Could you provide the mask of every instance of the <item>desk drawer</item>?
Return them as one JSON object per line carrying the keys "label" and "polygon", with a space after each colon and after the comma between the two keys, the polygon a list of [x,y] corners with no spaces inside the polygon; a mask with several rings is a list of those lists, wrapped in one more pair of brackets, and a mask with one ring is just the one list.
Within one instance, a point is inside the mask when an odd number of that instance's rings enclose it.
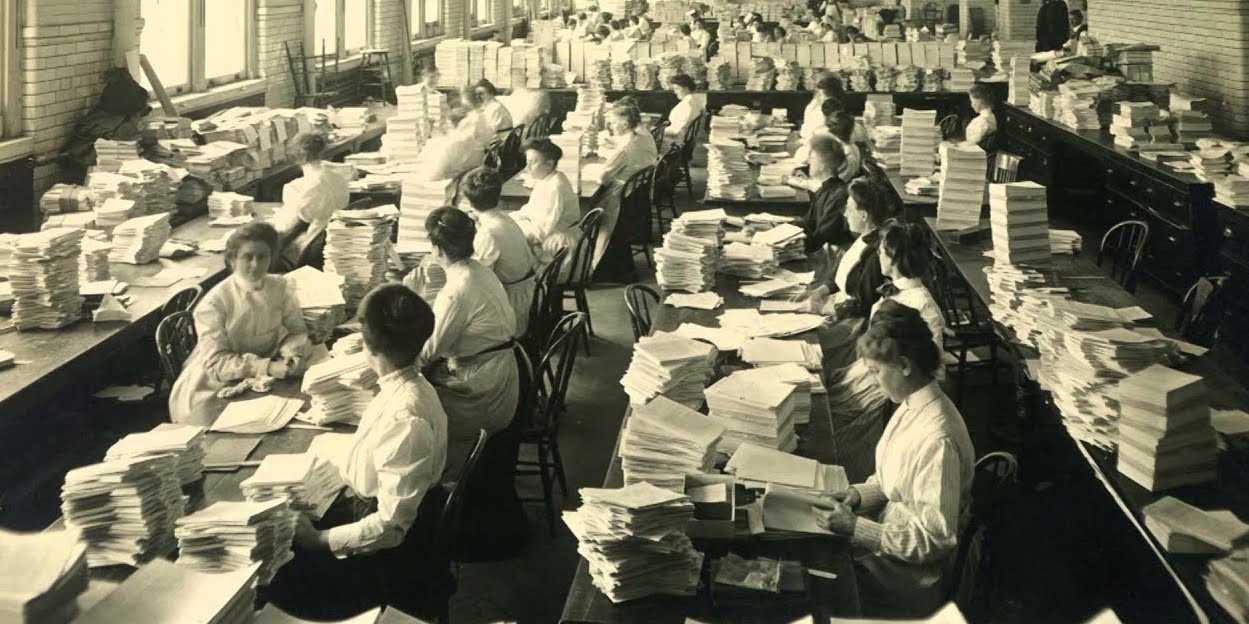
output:
{"label": "desk drawer", "polygon": [[1249,214],[1231,210],[1220,209],[1218,230],[1221,253],[1238,259],[1245,264],[1249,264]]}

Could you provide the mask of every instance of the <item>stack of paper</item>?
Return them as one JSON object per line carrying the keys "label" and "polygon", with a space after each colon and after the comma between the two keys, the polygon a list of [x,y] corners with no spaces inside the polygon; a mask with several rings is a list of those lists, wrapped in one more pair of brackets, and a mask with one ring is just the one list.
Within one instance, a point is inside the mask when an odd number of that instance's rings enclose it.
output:
{"label": "stack of paper", "polygon": [[141,158],[137,141],[113,140],[100,138],[95,141],[96,162],[95,166],[104,171],[117,172],[123,162]]}
{"label": "stack of paper", "polygon": [[106,231],[111,231],[120,224],[138,215],[135,201],[116,197],[111,197],[95,204],[94,210],[94,222],[100,228]]}
{"label": "stack of paper", "polygon": [[336,358],[350,355],[361,352],[364,347],[362,333],[352,333],[338,339],[330,349],[330,356]]}
{"label": "stack of paper", "polygon": [[336,422],[358,422],[368,404],[376,394],[377,384],[377,375],[369,365],[364,353],[360,352],[352,355],[331,358],[308,368],[304,375],[301,390],[311,398],[311,408],[303,417],[315,424],[326,424]]}
{"label": "stack of paper", "polygon": [[1244,207],[1249,206],[1249,178],[1233,174],[1214,181],[1215,199],[1224,205],[1232,207]]}
{"label": "stack of paper", "polygon": [[1059,95],[1054,102],[1055,108],[1054,120],[1075,130],[1097,130],[1101,128],[1101,123],[1097,110],[1097,104],[1100,91],[1091,81],[1083,80],[1073,80],[1059,85]]}
{"label": "stack of paper", "polygon": [[798,64],[796,60],[789,60],[781,59],[775,62],[776,70],[776,80],[774,88],[779,91],[792,91],[797,90],[801,80],[802,69]]}
{"label": "stack of paper", "polygon": [[955,47],[956,53],[956,61],[960,66],[965,65],[969,62],[987,63],[991,58],[991,51],[984,40],[977,39],[967,39],[958,41]]}
{"label": "stack of paper", "polygon": [[723,209],[712,209],[710,210],[686,211],[671,221],[671,230],[687,236],[699,238],[719,245],[724,237],[723,221],[728,217]]}
{"label": "stack of paper", "polygon": [[247,624],[252,622],[256,597],[255,585],[260,564],[222,574],[206,574],[160,559],[148,563],[130,576],[115,590],[75,621],[81,624],[112,624],[118,622],[192,622],[208,624]]}
{"label": "stack of paper", "polygon": [[754,184],[754,178],[749,164],[746,159],[746,145],[736,140],[721,140],[707,143],[708,155],[708,197],[716,199],[730,199],[743,201],[749,198]]}
{"label": "stack of paper", "polygon": [[634,60],[626,58],[625,59],[613,60],[611,64],[611,85],[612,89],[620,91],[625,90],[631,90],[635,89],[636,76]]}
{"label": "stack of paper", "polygon": [[714,285],[718,251],[717,242],[680,233],[673,229],[664,236],[664,245],[655,251],[656,277],[659,286],[666,290],[678,290],[695,293],[711,290]]}
{"label": "stack of paper", "polygon": [[724,301],[722,297],[714,292],[708,291],[696,294],[676,293],[671,293],[664,300],[664,304],[669,306],[709,310],[713,310],[718,308],[723,305]]}
{"label": "stack of paper", "polygon": [[1177,371],[1161,365],[1154,365],[1118,382],[1118,398],[1121,408],[1119,426],[1118,471],[1147,489],[1155,491],[1214,480],[1217,475],[1217,447],[1211,423],[1206,387],[1202,378]]}
{"label": "stack of paper", "polygon": [[977,226],[984,200],[985,180],[987,164],[986,154],[979,146],[967,143],[959,144],[943,143],[940,148],[942,182],[940,186],[937,213],[937,230],[958,229]]}
{"label": "stack of paper", "polygon": [[784,263],[805,258],[805,233],[802,228],[792,224],[784,223],[767,230],[756,233],[751,241],[751,245],[761,245],[769,247],[773,250],[778,263]]}
{"label": "stack of paper", "polygon": [[240,484],[241,493],[248,501],[261,502],[277,499],[287,499],[292,509],[309,513],[319,518],[325,511],[343,485],[337,469],[331,462],[320,460],[311,453],[295,454],[270,454],[264,458],[254,474]]}
{"label": "stack of paper", "polygon": [[896,108],[891,95],[880,96],[875,94],[869,94],[865,103],[863,118],[863,123],[870,128],[874,129],[883,126],[896,127]]}
{"label": "stack of paper", "polygon": [[83,238],[81,245],[81,252],[79,265],[80,285],[89,282],[101,281],[110,279],[110,273],[109,256],[113,247],[110,243],[87,236]]}
{"label": "stack of paper", "polygon": [[1212,560],[1205,575],[1206,585],[1211,597],[1236,621],[1240,623],[1249,622],[1249,564],[1249,548],[1243,545],[1238,545],[1235,550],[1226,556]]}
{"label": "stack of paper", "polygon": [[773,248],[767,245],[759,244],[747,244],[739,242],[733,242],[724,246],[721,253],[719,271],[726,274],[749,278],[761,278],[771,275],[777,271],[779,265]]}
{"label": "stack of paper", "polygon": [[795,386],[755,375],[744,375],[734,373],[721,379],[704,391],[709,410],[708,417],[725,428],[725,432],[716,449],[731,454],[742,442],[750,442],[762,446],[788,451],[794,450],[797,445],[797,437],[794,431]]}
{"label": "stack of paper", "polygon": [[1195,144],[1197,140],[1213,136],[1213,128],[1208,114],[1199,111],[1189,110],[1177,110],[1173,107],[1171,112],[1175,122],[1175,128],[1178,142],[1186,144]]}
{"label": "stack of paper", "polygon": [[96,200],[88,187],[57,183],[42,195],[39,202],[41,212],[46,215],[92,211]]}
{"label": "stack of paper", "polygon": [[1056,229],[1050,229],[1049,234],[1051,254],[1076,255],[1082,250],[1082,238],[1080,234],[1074,230]]}
{"label": "stack of paper", "polygon": [[382,281],[385,274],[390,242],[390,233],[399,210],[391,204],[366,211],[341,211],[334,214],[327,228],[325,251],[325,271],[343,277],[342,291],[349,308],[353,309],[366,293]]}
{"label": "stack of paper", "polygon": [[176,472],[180,484],[185,485],[199,480],[203,472],[203,461],[206,449],[205,428],[200,426],[167,423],[163,423],[148,432],[129,434],[110,447],[105,455],[105,461],[161,455],[172,455],[176,461]]}
{"label": "stack of paper", "polygon": [[113,248],[110,254],[110,261],[131,264],[144,264],[155,261],[159,256],[160,249],[168,239],[172,231],[169,212],[130,219],[113,229]]}
{"label": "stack of paper", "polygon": [[634,409],[627,422],[622,437],[619,452],[626,486],[644,482],[675,492],[684,492],[685,474],[710,471],[713,467],[716,444],[725,430],[710,418],[662,396],[657,396],[650,402]]}
{"label": "stack of paper", "polygon": [[1220,554],[1232,551],[1249,536],[1249,527],[1230,511],[1204,511],[1168,495],[1142,508],[1146,526],[1167,552],[1181,554]]}
{"label": "stack of paper", "polygon": [[14,301],[12,312],[13,323],[20,330],[39,328],[44,329],[56,329],[73,323],[81,317],[82,299],[79,292],[79,258],[84,231],[80,229],[56,228],[35,233],[19,235],[13,239],[8,275]]}
{"label": "stack of paper", "polygon": [[177,460],[173,455],[156,455],[113,460],[72,470],[67,473],[61,492],[61,509],[67,529],[81,533],[81,538],[88,546],[88,562],[91,567],[119,564],[135,565],[171,552],[175,544],[173,532],[174,522],[183,515],[185,504],[176,472]]}
{"label": "stack of paper", "polygon": [[809,423],[812,400],[812,394],[825,392],[819,374],[813,374],[798,364],[789,363],[742,370],[735,373],[752,380],[757,379],[769,382],[777,382],[792,386],[795,391],[793,395],[793,416],[795,426]]}
{"label": "stack of paper", "polygon": [[212,221],[233,220],[242,217],[251,217],[254,213],[254,199],[250,196],[232,192],[216,191],[209,196],[207,201],[209,217]]}
{"label": "stack of paper", "polygon": [[809,370],[819,370],[822,366],[822,354],[819,346],[802,340],[782,340],[767,338],[752,338],[744,343],[741,350],[741,357],[743,361],[758,367],[793,363],[804,367]]}
{"label": "stack of paper", "polygon": [[892,171],[900,169],[902,160],[901,149],[901,142],[902,130],[901,126],[891,125],[875,125],[871,131],[871,138],[873,145],[872,155],[883,169]]}
{"label": "stack of paper", "polygon": [[901,175],[905,177],[930,177],[935,171],[934,160],[939,140],[939,134],[936,125],[936,110],[922,111],[912,109],[903,109],[901,148]]}
{"label": "stack of paper", "polygon": [[1110,126],[1110,134],[1114,136],[1116,145],[1127,148],[1135,148],[1137,144],[1151,141],[1150,127],[1158,118],[1159,110],[1157,106],[1149,102],[1119,102],[1117,114],[1113,115]]}
{"label": "stack of paper", "polygon": [[648,337],[644,337],[635,344],[632,360],[621,382],[633,405],[643,405],[650,402],[655,396],[663,395],[679,403],[695,409],[701,405],[704,387],[712,374],[712,368],[717,352],[714,346],[704,342],[667,334],[658,333]]}
{"label": "stack of paper", "polygon": [[[1030,50],[1027,54],[1007,59],[996,59],[995,64],[1000,68],[1005,68],[1009,75],[1007,103],[1014,106],[1029,106],[1031,99]],[[1003,60],[1007,60],[1007,64],[1002,64]]]}
{"label": "stack of paper", "polygon": [[404,262],[406,268],[413,268],[426,255],[431,254],[433,249],[428,237],[425,225],[428,216],[436,209],[448,203],[449,192],[455,183],[451,180],[426,181],[417,175],[410,175],[403,178],[396,250]]}
{"label": "stack of paper", "polygon": [[579,190],[581,186],[581,165],[583,157],[588,156],[589,152],[584,152],[581,144],[583,133],[565,131],[560,134],[549,136],[549,140],[561,149],[563,155],[557,166],[557,170],[564,173],[574,190]]}
{"label": "stack of paper", "polygon": [[203,509],[178,520],[175,529],[179,550],[178,565],[209,573],[222,573],[250,567],[257,563],[261,564],[256,582],[262,585],[267,584],[280,567],[292,559],[291,545],[296,517],[284,499],[261,502],[218,501]]}
{"label": "stack of paper", "polygon": [[949,78],[947,86],[947,90],[954,92],[965,92],[970,90],[975,84],[975,73],[972,69],[965,67],[955,67],[948,70],[949,74]]}
{"label": "stack of paper", "polygon": [[991,302],[989,309],[994,320],[1012,329],[1020,340],[1035,346],[1036,316],[1041,311],[1031,306],[1042,303],[1036,296],[1051,294],[1054,289],[1044,289],[1047,280],[1043,274],[1033,269],[1003,264],[992,264],[984,268],[991,293]]}
{"label": "stack of paper", "polygon": [[424,119],[415,115],[396,115],[386,119],[386,132],[383,136],[383,148],[389,162],[406,163],[416,162],[424,145],[426,123]]}
{"label": "stack of paper", "polygon": [[36,624],[68,622],[78,614],[77,597],[88,588],[88,569],[85,545],[71,532],[62,531],[21,534],[0,530],[0,560],[11,563],[0,582],[0,620],[17,624]]}
{"label": "stack of paper", "polygon": [[725,465],[725,471],[736,475],[738,480],[754,484],[775,484],[805,490],[811,493],[838,494],[845,492],[849,487],[844,470],[840,466],[820,464],[816,460],[749,443],[743,443]]}
{"label": "stack of paper", "polygon": [[1048,266],[1050,262],[1050,250],[1046,188],[1033,182],[1015,182],[990,185],[990,217],[995,257],[997,261],[1013,265]]}
{"label": "stack of paper", "polygon": [[1226,147],[1217,146],[1199,150],[1191,153],[1190,160],[1195,173],[1208,179],[1215,179],[1229,174],[1231,170],[1230,152]]}
{"label": "stack of paper", "polygon": [[693,517],[694,505],[687,496],[643,482],[615,490],[583,488],[579,490],[584,504],[575,511],[563,513],[564,520],[578,540],[578,552],[586,559],[594,585],[615,603],[657,594],[694,595],[697,590],[703,558],[685,534],[685,526]]}
{"label": "stack of paper", "polygon": [[345,307],[346,303],[342,293],[343,278],[339,275],[325,273],[311,266],[304,266],[286,274],[285,278],[294,288],[299,302],[312,344],[323,344],[330,338],[335,327],[346,319]]}
{"label": "stack of paper", "polygon": [[172,212],[174,208],[175,196],[175,188],[184,173],[176,174],[172,168],[167,165],[142,159],[123,162],[119,170],[120,174],[133,178],[137,181],[135,187],[139,195],[138,205],[141,206],[140,213],[148,215]]}

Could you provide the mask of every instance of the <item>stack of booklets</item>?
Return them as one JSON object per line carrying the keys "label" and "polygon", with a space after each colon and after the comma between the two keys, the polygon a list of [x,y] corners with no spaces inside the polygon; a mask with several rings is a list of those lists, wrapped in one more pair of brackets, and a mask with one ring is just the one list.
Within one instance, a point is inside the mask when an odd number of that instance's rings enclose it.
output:
{"label": "stack of booklets", "polygon": [[1082,250],[1082,236],[1077,232],[1073,230],[1057,229],[1050,229],[1049,234],[1051,254],[1055,254],[1076,255]]}
{"label": "stack of booklets", "polygon": [[1226,554],[1236,549],[1238,545],[1243,545],[1249,536],[1249,526],[1230,511],[1207,511],[1196,507],[1170,496],[1165,496],[1141,509],[1145,525],[1167,552],[1179,554]]}
{"label": "stack of booklets", "polygon": [[95,197],[87,187],[59,183],[54,185],[41,196],[39,204],[41,212],[46,215],[92,211],[95,203]]}
{"label": "stack of booklets", "polygon": [[1091,80],[1070,80],[1058,86],[1058,95],[1054,102],[1055,110],[1054,120],[1076,130],[1098,130],[1102,126],[1097,109],[1097,103],[1103,89]]}
{"label": "stack of booklets", "polygon": [[113,140],[100,138],[95,141],[96,162],[95,166],[104,171],[117,172],[124,162],[132,160],[141,159],[137,141],[121,140]]}
{"label": "stack of booklets", "polygon": [[991,51],[985,41],[977,39],[959,40],[955,47],[956,53],[956,62],[960,65],[965,65],[969,62],[978,62],[982,64],[987,63],[991,58]]}
{"label": "stack of booklets", "polygon": [[1191,153],[1190,160],[1195,173],[1208,179],[1215,179],[1230,174],[1231,168],[1230,151],[1224,147],[1217,146],[1198,150]]}
{"label": "stack of booklets", "polygon": [[1234,621],[1242,624],[1249,621],[1249,548],[1242,542],[1228,555],[1212,560],[1209,564],[1205,575],[1206,587],[1214,601],[1224,608]]}
{"label": "stack of booklets", "polygon": [[110,232],[117,226],[138,215],[135,201],[118,197],[111,197],[95,204],[94,211],[94,222],[99,228]]}
{"label": "stack of booklets", "polygon": [[119,564],[136,565],[171,552],[175,545],[173,531],[175,521],[184,514],[185,503],[176,473],[177,459],[171,455],[158,455],[125,458],[86,466],[68,471],[61,492],[61,508],[66,528],[78,532],[88,547],[88,562],[91,567]]}
{"label": "stack of booklets", "polygon": [[1227,206],[1234,207],[1249,207],[1249,179],[1240,175],[1231,174],[1219,179],[1214,182],[1216,200]]}
{"label": "stack of booklets", "polygon": [[726,274],[749,278],[760,278],[772,275],[779,267],[773,247],[761,244],[747,244],[739,242],[730,242],[723,247],[720,257],[719,271]]}
{"label": "stack of booklets", "polygon": [[664,235],[664,246],[654,251],[656,266],[656,278],[659,286],[666,290],[677,290],[695,293],[707,291],[714,286],[719,247],[716,241],[679,233],[675,229]]}
{"label": "stack of booklets", "polygon": [[1213,136],[1213,129],[1208,113],[1194,110],[1179,110],[1172,108],[1171,112],[1174,120],[1177,141],[1184,144],[1195,144],[1197,140]]}
{"label": "stack of booklets", "polygon": [[391,232],[398,209],[392,204],[364,211],[340,211],[334,214],[327,228],[325,251],[325,271],[344,278],[342,291],[349,308],[353,309],[368,291],[381,282],[385,274],[389,249]]}
{"label": "stack of booklets", "polygon": [[1003,264],[992,264],[983,268],[992,295],[989,309],[994,320],[1012,329],[1020,340],[1033,344],[1029,337],[1035,330],[1035,314],[1040,311],[1028,306],[1041,302],[1035,300],[1035,296],[1046,292],[1046,278],[1042,273],[1034,269]]}
{"label": "stack of booklets", "polygon": [[716,199],[729,199],[743,201],[749,198],[754,185],[754,177],[746,157],[747,150],[744,143],[733,140],[720,140],[708,142],[708,197]]}
{"label": "stack of booklets", "polygon": [[895,125],[877,125],[872,127],[871,136],[873,146],[872,155],[883,169],[892,171],[900,169],[902,160],[901,145],[902,127]]}
{"label": "stack of booklets", "polygon": [[176,460],[176,472],[180,484],[185,485],[199,480],[203,472],[203,461],[206,450],[205,428],[201,426],[169,423],[163,423],[148,432],[129,434],[110,447],[105,454],[105,461],[160,455],[172,455]]}
{"label": "stack of booklets", "polygon": [[1134,148],[1137,144],[1151,141],[1152,137],[1149,131],[1150,127],[1158,118],[1159,110],[1157,106],[1149,102],[1119,102],[1117,113],[1112,116],[1110,127],[1110,134],[1114,136],[1116,145],[1127,148]]}
{"label": "stack of booklets", "polygon": [[1050,264],[1050,249],[1046,187],[1029,181],[990,185],[990,217],[995,260],[1007,264],[1042,267]]}
{"label": "stack of booklets", "polygon": [[946,89],[953,92],[965,92],[970,90],[975,84],[975,73],[972,69],[965,67],[956,67],[948,69],[948,82]]}
{"label": "stack of booklets", "polygon": [[251,217],[254,213],[254,199],[250,196],[232,192],[216,191],[209,196],[207,201],[209,217],[214,221],[237,219],[241,217]]}
{"label": "stack of booklets", "polygon": [[759,367],[792,363],[802,366],[809,370],[819,370],[822,366],[822,354],[819,345],[800,340],[784,340],[768,338],[752,338],[744,343],[741,350],[741,357],[743,361]]}
{"label": "stack of booklets", "polygon": [[984,198],[987,158],[985,152],[976,145],[965,143],[961,144],[943,143],[940,148],[942,182],[939,191],[937,211],[937,230],[960,229],[978,226]]}
{"label": "stack of booklets", "polygon": [[616,489],[581,488],[580,492],[583,504],[578,510],[563,513],[563,519],[578,540],[578,551],[587,561],[593,584],[614,603],[618,603],[656,594],[690,596],[697,592],[704,554],[697,551],[685,533],[686,524],[693,518],[694,506],[689,497],[643,482]]}
{"label": "stack of booklets", "polygon": [[904,109],[902,119],[901,158],[901,168],[900,172],[903,177],[930,177],[935,171],[935,156],[939,140],[939,134],[936,125],[936,110],[924,111],[912,109]]}
{"label": "stack of booklets", "polygon": [[142,159],[123,162],[118,173],[136,179],[136,189],[139,195],[138,203],[142,206],[141,213],[150,215],[165,212],[171,212],[174,208],[176,184],[181,180],[179,176],[176,180],[174,170],[167,165]]}
{"label": "stack of booklets", "polygon": [[169,213],[161,213],[131,219],[117,226],[113,231],[113,248],[110,254],[110,261],[131,264],[144,264],[155,261],[159,256],[160,249],[167,241],[172,231]]}
{"label": "stack of booklets", "polygon": [[318,518],[326,511],[343,484],[336,467],[331,462],[320,460],[311,453],[294,454],[270,454],[264,458],[254,474],[240,484],[241,493],[248,501],[261,502],[277,499],[286,499],[293,510],[308,512]]}
{"label": "stack of booklets", "polygon": [[728,216],[723,209],[713,209],[684,212],[671,221],[671,230],[687,236],[695,237],[712,242],[718,245],[722,242],[725,233],[723,223]]}
{"label": "stack of booklets", "polygon": [[88,588],[88,569],[85,544],[69,531],[48,531],[37,533],[21,534],[0,530],[0,559],[9,563],[0,577],[0,620],[16,624],[57,624],[70,621],[78,614],[77,598]]}
{"label": "stack of booklets", "polygon": [[339,275],[326,273],[310,266],[304,266],[286,274],[285,278],[294,288],[312,344],[322,344],[328,341],[337,325],[346,320],[345,301],[342,293],[343,277]]}
{"label": "stack of booklets", "polygon": [[8,276],[14,301],[12,315],[14,325],[18,330],[35,329],[58,329],[79,320],[83,301],[79,291],[79,259],[84,230],[72,228],[56,228],[35,233],[19,235],[13,238],[11,255],[8,268]]}
{"label": "stack of booklets", "polygon": [[711,418],[662,396],[658,396],[646,404],[635,408],[626,423],[619,450],[625,485],[644,482],[679,493],[684,491],[685,474],[707,472],[713,468],[716,445],[725,430]]}
{"label": "stack of booklets", "polygon": [[118,622],[192,622],[206,624],[247,624],[253,621],[259,563],[230,572],[216,574],[204,573],[158,558],[145,564],[102,600],[75,621],[82,624],[114,624]]}
{"label": "stack of booklets", "polygon": [[751,240],[751,245],[761,245],[769,247],[773,250],[778,263],[784,263],[805,258],[805,233],[801,227],[788,223],[784,223],[767,230],[756,233]]}
{"label": "stack of booklets", "polygon": [[1118,471],[1147,489],[1155,491],[1210,481],[1217,477],[1217,448],[1204,381],[1201,377],[1174,370],[1162,365],[1153,365],[1118,382],[1118,400],[1120,404]]}
{"label": "stack of booklets", "polygon": [[80,274],[80,285],[85,283],[110,279],[110,272],[109,255],[113,247],[111,243],[95,239],[90,236],[85,236],[82,240],[79,266]]}
{"label": "stack of booklets", "polygon": [[702,404],[703,390],[712,373],[712,369],[717,353],[716,349],[708,343],[663,333],[658,333],[639,340],[635,345],[630,365],[620,382],[633,405],[643,405],[650,402],[655,396],[663,395],[688,407],[696,409]]}
{"label": "stack of booklets", "polygon": [[369,365],[363,351],[355,354],[331,358],[308,368],[304,375],[301,390],[310,397],[311,407],[303,418],[320,425],[336,422],[348,422],[357,423],[375,394],[377,386],[377,375]]}
{"label": "stack of booklets", "polygon": [[179,550],[178,564],[203,572],[219,573],[249,568],[255,564],[260,563],[257,582],[262,585],[267,584],[280,567],[292,559],[291,545],[296,517],[285,500],[272,500],[261,502],[239,501],[218,501],[201,510],[177,520],[175,531]]}
{"label": "stack of booklets", "polygon": [[416,175],[404,176],[402,186],[396,250],[407,268],[415,267],[423,257],[431,253],[433,249],[428,237],[425,225],[428,217],[434,210],[448,203],[448,195],[454,184],[453,180],[427,181]]}
{"label": "stack of booklets", "polygon": [[386,120],[386,132],[383,136],[383,148],[387,156],[388,161],[394,163],[414,163],[420,155],[424,143],[423,128],[427,127],[423,119],[414,115],[395,115]]}
{"label": "stack of booklets", "polygon": [[791,451],[797,447],[797,438],[794,430],[795,386],[755,375],[743,375],[739,372],[728,375],[706,389],[704,393],[709,410],[708,417],[726,429],[716,449],[728,453],[733,453],[742,442],[749,442],[765,447]]}
{"label": "stack of booklets", "polygon": [[997,64],[999,68],[1005,68],[1009,75],[1007,103],[1014,106],[1028,107],[1031,102],[1030,52],[1018,57],[1009,58],[1007,65]]}

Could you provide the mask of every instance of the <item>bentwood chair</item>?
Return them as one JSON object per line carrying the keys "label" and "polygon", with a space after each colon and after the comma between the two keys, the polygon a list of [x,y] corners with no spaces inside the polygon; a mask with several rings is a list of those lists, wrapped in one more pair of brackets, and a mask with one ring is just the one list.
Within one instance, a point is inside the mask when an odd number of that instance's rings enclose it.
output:
{"label": "bentwood chair", "polygon": [[651,134],[656,146],[657,152],[662,153],[663,149],[662,146],[666,130],[671,124],[670,120],[665,119],[658,122],[651,127]]}
{"label": "bentwood chair", "polygon": [[690,199],[694,199],[692,188],[692,178],[690,172],[690,166],[693,156],[693,152],[699,140],[707,131],[709,127],[711,116],[710,111],[705,111],[693,121],[689,123],[682,138],[681,147],[680,175],[676,182],[676,186],[685,186]]}
{"label": "bentwood chair", "polygon": [[202,286],[197,285],[193,285],[185,288],[174,294],[162,307],[161,312],[162,318],[167,317],[175,312],[186,311],[191,312],[198,301],[203,292]]}
{"label": "bentwood chair", "polygon": [[[682,152],[680,144],[672,143],[661,154],[655,165],[652,183],[651,205],[653,210],[653,219],[660,237],[667,231],[668,224],[680,214],[675,201],[676,184],[681,175]],[[668,212],[668,217],[664,216],[665,208]]]}
{"label": "bentwood chair", "polygon": [[1225,306],[1223,287],[1229,278],[1228,276],[1210,276],[1199,278],[1187,292],[1183,299],[1180,313],[1175,326],[1176,331],[1183,340],[1209,348],[1213,346],[1218,334]]}
{"label": "bentwood chair", "polygon": [[1150,231],[1149,225],[1143,221],[1127,220],[1112,226],[1103,237],[1097,257],[1097,266],[1102,266],[1104,260],[1108,260],[1110,276],[1131,294],[1136,291],[1137,274],[1140,260],[1148,240]]}
{"label": "bentwood chair", "polygon": [[[565,280],[559,287],[561,304],[571,298],[575,306],[575,311],[585,314],[589,336],[594,336],[592,320],[588,303],[587,289],[592,280],[593,264],[600,228],[600,223],[603,213],[603,208],[595,208],[584,215],[579,224],[581,237],[574,247],[569,260],[570,265]],[[589,356],[589,340],[585,340],[585,348]]]}
{"label": "bentwood chair", "polygon": [[[943,338],[944,351],[954,358],[957,368],[957,376],[955,397],[961,403],[968,373],[971,369],[988,367],[992,374],[992,383],[997,384],[997,335],[990,315],[979,308],[975,298],[957,293],[951,283],[954,279],[948,266],[940,255],[934,254],[929,263],[928,287],[941,309],[945,326]],[[985,359],[980,356],[986,348],[989,358]]]}
{"label": "bentwood chair", "polygon": [[950,588],[950,599],[956,602],[969,621],[985,620],[992,608],[997,572],[990,539],[1010,516],[1012,499],[1018,489],[1018,462],[1012,454],[1004,452],[993,452],[981,457],[975,464],[972,484],[970,521],[960,536]]}
{"label": "bentwood chair", "polygon": [[192,313],[185,310],[172,313],[164,318],[157,326],[155,337],[157,351],[164,377],[172,382],[177,379],[187,358],[189,357],[197,342],[197,336]]}
{"label": "bentwood chair", "polygon": [[525,336],[521,340],[531,358],[541,355],[545,350],[551,331],[557,322],[559,313],[558,280],[569,249],[565,248],[558,251],[552,260],[535,279],[535,289],[529,312],[529,320]]}
{"label": "bentwood chair", "polygon": [[631,284],[625,288],[624,295],[625,303],[630,317],[631,325],[635,341],[650,334],[653,325],[651,311],[652,305],[659,305],[660,297],[659,293],[644,284]]}
{"label": "bentwood chair", "polygon": [[653,194],[652,189],[655,167],[650,166],[636,172],[626,181],[621,193],[621,203],[619,216],[616,227],[621,228],[630,247],[631,255],[642,253],[650,267],[655,268],[652,247],[654,240],[651,199]]}

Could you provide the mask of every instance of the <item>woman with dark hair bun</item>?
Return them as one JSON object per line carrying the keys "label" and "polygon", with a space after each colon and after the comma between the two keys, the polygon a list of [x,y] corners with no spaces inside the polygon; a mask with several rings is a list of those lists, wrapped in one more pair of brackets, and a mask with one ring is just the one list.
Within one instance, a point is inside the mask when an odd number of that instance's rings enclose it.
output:
{"label": "woman with dark hair bun", "polygon": [[341,176],[324,169],[322,161],[328,143],[324,136],[316,133],[306,133],[296,138],[295,160],[301,166],[302,176],[286,184],[282,191],[282,206],[278,211],[274,222],[281,239],[278,258],[282,261],[281,268],[286,269],[296,268],[301,256],[326,228],[333,214],[346,207],[349,202],[348,181]]}

